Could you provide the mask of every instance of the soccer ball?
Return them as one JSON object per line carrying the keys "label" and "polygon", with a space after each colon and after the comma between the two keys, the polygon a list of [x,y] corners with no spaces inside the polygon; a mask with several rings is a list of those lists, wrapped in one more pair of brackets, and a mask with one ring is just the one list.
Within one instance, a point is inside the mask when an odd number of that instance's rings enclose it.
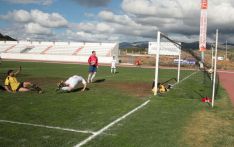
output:
{"label": "soccer ball", "polygon": [[212,74],[213,73],[213,69],[211,67],[208,71],[209,74]]}

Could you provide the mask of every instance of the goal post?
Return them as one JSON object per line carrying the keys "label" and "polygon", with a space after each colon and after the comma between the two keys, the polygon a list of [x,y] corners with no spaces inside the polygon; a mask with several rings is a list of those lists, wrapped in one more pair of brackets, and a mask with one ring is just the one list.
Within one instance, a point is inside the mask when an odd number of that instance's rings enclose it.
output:
{"label": "goal post", "polygon": [[[157,95],[158,84],[159,74],[159,68],[160,56],[177,56],[178,58],[177,63],[178,61],[177,70],[177,79],[176,77],[177,83],[180,81],[180,77],[181,61],[181,44],[171,39],[159,31],[157,33],[157,42],[149,42],[149,47],[148,54],[155,54],[155,71],[154,88],[154,95]],[[161,38],[165,38],[166,40],[166,42],[163,42],[162,43]]]}
{"label": "goal post", "polygon": [[[217,55],[218,41],[218,28],[216,31],[216,36],[215,51],[215,57],[213,65],[214,63],[213,67],[214,66],[213,68],[215,69],[213,69],[214,73],[212,76],[214,77],[212,78],[213,80],[212,95],[212,109],[214,106],[215,93],[216,89],[216,81],[217,67]],[[213,61],[213,57],[212,55],[212,59]]]}
{"label": "goal post", "polygon": [[158,73],[159,63],[159,59],[160,55],[159,57],[160,53],[160,36],[161,34],[158,30],[157,37],[157,49],[156,53],[155,66],[156,64],[155,72],[155,76],[154,87],[155,87],[154,91],[154,95],[157,95],[157,91],[158,87],[157,88],[158,84],[157,86],[158,80]]}

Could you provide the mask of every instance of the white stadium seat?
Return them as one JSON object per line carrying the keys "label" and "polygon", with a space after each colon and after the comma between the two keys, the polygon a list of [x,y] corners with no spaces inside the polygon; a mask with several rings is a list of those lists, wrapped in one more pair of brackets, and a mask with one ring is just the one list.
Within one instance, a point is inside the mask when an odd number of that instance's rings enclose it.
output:
{"label": "white stadium seat", "polygon": [[61,60],[68,61],[75,61],[80,60],[77,62],[87,62],[87,58],[91,55],[92,51],[96,51],[97,56],[102,58],[101,62],[106,63],[110,63],[112,56],[114,56],[118,57],[118,43],[95,43],[73,42],[41,42],[19,41],[0,41],[0,53],[3,54],[3,57],[11,59],[15,59],[36,60],[54,60],[63,61]]}

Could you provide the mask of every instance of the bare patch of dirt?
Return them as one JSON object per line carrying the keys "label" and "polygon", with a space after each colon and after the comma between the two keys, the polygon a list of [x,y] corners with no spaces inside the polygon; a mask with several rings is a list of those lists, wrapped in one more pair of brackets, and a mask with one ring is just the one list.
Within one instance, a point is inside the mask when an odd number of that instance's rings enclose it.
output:
{"label": "bare patch of dirt", "polygon": [[55,85],[55,87],[57,83],[61,80],[62,80],[62,78],[54,77],[34,77],[32,78],[28,78],[24,81],[29,81],[36,84],[41,85]]}
{"label": "bare patch of dirt", "polygon": [[104,82],[102,86],[109,87],[120,90],[121,91],[130,95],[131,95],[141,98],[145,98],[145,97],[150,95],[151,93],[151,84],[149,83],[140,83],[120,82],[116,82],[110,83],[112,82],[106,82],[105,84]]}

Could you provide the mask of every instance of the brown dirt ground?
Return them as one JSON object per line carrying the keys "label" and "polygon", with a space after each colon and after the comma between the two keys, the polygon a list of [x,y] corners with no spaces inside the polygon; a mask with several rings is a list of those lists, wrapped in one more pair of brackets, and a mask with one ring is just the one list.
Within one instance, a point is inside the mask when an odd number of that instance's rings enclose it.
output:
{"label": "brown dirt ground", "polygon": [[[103,83],[99,85],[102,87],[112,87],[112,88],[120,91],[129,95],[131,95],[140,98],[144,98],[152,94],[151,89],[151,84],[146,82],[142,83],[118,82],[108,81]],[[40,86],[42,86],[42,88],[49,83],[50,85],[53,84],[54,84],[56,88],[56,83],[58,83],[62,79],[58,77],[33,77],[31,78],[26,78],[26,81],[30,81],[30,82],[38,84]]]}
{"label": "brown dirt ground", "polygon": [[151,84],[144,82],[146,83],[141,83],[119,82],[107,82],[102,84],[103,87],[111,87],[115,89],[119,90],[123,92],[140,98],[144,98],[150,95],[151,93]]}
{"label": "brown dirt ground", "polygon": [[63,80],[63,79],[56,77],[33,77],[31,78],[26,78],[25,82],[26,81],[28,81],[39,85],[40,87],[41,85],[44,86],[42,85],[54,84],[56,88],[56,84],[61,80]]}

